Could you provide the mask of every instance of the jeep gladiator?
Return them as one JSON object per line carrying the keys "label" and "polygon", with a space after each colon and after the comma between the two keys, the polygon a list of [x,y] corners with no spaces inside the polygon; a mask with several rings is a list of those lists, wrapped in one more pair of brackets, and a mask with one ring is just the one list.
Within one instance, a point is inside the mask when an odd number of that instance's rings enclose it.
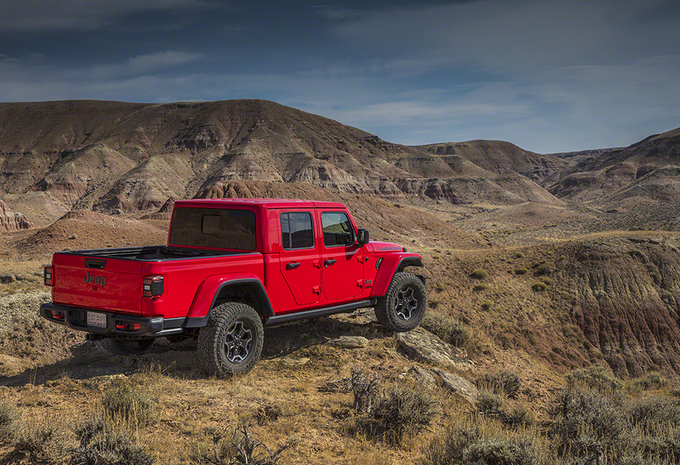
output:
{"label": "jeep gladiator", "polygon": [[131,354],[148,349],[157,337],[166,337],[172,342],[188,338],[196,338],[200,360],[208,373],[220,376],[249,372],[260,358],[266,327],[374,306],[377,319],[387,329],[397,332],[410,331],[422,321],[428,303],[423,278],[403,271],[408,266],[423,267],[422,257],[396,244],[372,241],[367,230],[358,228],[346,207],[342,203],[293,200],[261,199],[197,199],[176,201],[173,211],[167,245],[56,252],[44,272],[45,284],[51,287],[52,302],[41,305],[40,314],[48,321],[86,332],[89,340],[98,340],[107,351],[119,354]]}

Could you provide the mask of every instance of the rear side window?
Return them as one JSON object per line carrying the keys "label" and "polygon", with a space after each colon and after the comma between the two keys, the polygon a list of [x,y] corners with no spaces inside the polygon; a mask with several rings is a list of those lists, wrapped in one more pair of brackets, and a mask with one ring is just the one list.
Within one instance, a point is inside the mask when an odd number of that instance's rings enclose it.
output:
{"label": "rear side window", "polygon": [[354,231],[350,220],[347,214],[343,212],[322,212],[321,217],[323,230],[324,244],[326,246],[350,245],[354,243]]}
{"label": "rear side window", "polygon": [[173,245],[253,251],[257,248],[256,233],[256,222],[254,212],[247,210],[217,209],[211,208],[177,208],[174,213],[169,243]]}
{"label": "rear side window", "polygon": [[287,250],[294,249],[314,248],[314,238],[311,213],[306,212],[290,212],[281,214],[282,247]]}

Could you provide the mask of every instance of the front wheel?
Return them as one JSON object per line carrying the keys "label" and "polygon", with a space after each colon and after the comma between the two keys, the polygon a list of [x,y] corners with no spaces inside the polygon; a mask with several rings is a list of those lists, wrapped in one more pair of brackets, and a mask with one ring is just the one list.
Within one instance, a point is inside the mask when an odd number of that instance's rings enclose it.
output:
{"label": "front wheel", "polygon": [[385,296],[379,299],[375,308],[376,317],[382,326],[394,332],[407,332],[418,326],[424,317],[427,305],[427,295],[423,282],[416,276],[410,273],[400,272],[395,274]]}
{"label": "front wheel", "polygon": [[198,338],[198,346],[199,356],[206,371],[220,377],[226,377],[236,374],[245,374],[253,368],[259,359],[263,348],[264,331],[260,316],[253,308],[245,304],[237,302],[229,302],[218,306],[211,310],[207,326],[201,329]]}

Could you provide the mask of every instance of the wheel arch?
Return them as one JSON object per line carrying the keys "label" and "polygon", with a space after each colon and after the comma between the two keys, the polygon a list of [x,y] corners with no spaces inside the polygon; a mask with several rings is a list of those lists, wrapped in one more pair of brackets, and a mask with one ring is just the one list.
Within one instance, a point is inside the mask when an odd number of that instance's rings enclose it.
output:
{"label": "wheel arch", "polygon": [[381,297],[386,294],[393,277],[397,272],[403,272],[406,267],[411,266],[424,267],[421,255],[415,254],[406,254],[400,253],[398,254],[388,254],[383,258],[377,273],[371,293],[371,297]]}
{"label": "wheel arch", "polygon": [[211,310],[222,303],[230,301],[241,302],[252,307],[263,319],[274,315],[272,304],[263,284],[257,277],[251,276],[241,277],[218,277],[213,279],[209,278],[202,284],[193,303],[184,326],[186,328],[196,328],[205,326]]}

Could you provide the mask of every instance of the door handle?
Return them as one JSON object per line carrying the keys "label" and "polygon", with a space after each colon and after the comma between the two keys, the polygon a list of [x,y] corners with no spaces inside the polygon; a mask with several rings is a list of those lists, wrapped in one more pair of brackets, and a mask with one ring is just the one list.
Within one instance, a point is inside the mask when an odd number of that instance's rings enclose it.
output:
{"label": "door handle", "polygon": [[292,270],[298,268],[301,264],[302,263],[296,262],[286,263],[286,270]]}
{"label": "door handle", "polygon": [[327,259],[323,261],[326,268],[327,267],[336,263],[336,259]]}

